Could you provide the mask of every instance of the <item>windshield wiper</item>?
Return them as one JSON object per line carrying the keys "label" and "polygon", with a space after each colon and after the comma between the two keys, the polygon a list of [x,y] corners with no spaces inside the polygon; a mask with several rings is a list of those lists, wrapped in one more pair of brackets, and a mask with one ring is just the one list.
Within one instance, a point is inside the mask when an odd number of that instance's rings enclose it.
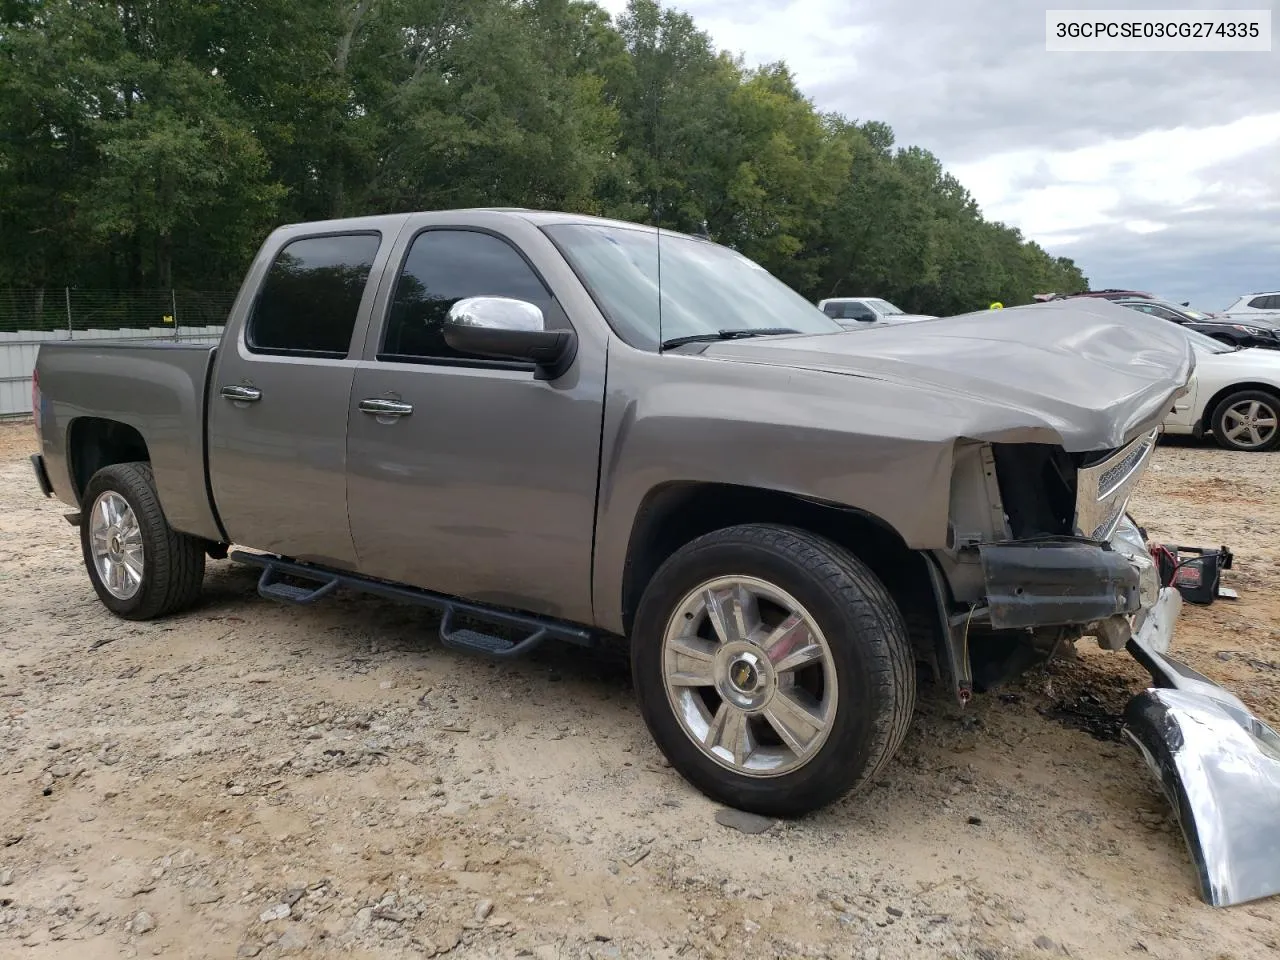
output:
{"label": "windshield wiper", "polygon": [[778,327],[774,328],[739,329],[724,329],[710,333],[690,335],[666,340],[661,343],[661,350],[669,349],[690,343],[703,342],[711,342],[783,334],[796,334],[802,332],[795,329]]}

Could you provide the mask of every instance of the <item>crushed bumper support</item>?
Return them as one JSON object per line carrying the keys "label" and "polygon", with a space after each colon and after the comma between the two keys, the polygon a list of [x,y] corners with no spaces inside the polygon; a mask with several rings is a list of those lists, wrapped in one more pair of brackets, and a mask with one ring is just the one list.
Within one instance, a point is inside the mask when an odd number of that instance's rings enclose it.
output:
{"label": "crushed bumper support", "polygon": [[998,630],[1089,623],[1140,611],[1140,573],[1125,555],[1091,544],[1052,541],[985,544],[978,547],[983,569],[991,625]]}
{"label": "crushed bumper support", "polygon": [[1147,763],[1175,811],[1196,871],[1202,900],[1214,906],[1236,905],[1280,893],[1280,735],[1254,716],[1238,698],[1186,665],[1166,656],[1180,601],[1175,589],[1164,588],[1159,603],[1128,644],[1128,650],[1152,675],[1154,686],[1133,698],[1125,710],[1125,734]]}

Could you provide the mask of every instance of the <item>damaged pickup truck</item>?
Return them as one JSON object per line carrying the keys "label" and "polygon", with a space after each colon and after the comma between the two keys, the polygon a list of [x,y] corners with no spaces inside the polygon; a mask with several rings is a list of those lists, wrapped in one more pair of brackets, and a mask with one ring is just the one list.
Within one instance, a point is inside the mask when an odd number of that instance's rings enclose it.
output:
{"label": "damaged pickup truck", "polygon": [[104,605],[121,617],[146,620],[197,602],[207,555],[259,566],[262,596],[307,605],[342,587],[439,609],[443,644],[500,659],[523,655],[549,639],[587,646],[626,637],[641,711],[655,740],[678,772],[717,801],[769,815],[801,815],[869,782],[896,752],[910,726],[920,670],[960,699],[1086,636],[1139,657],[1155,680],[1130,706],[1128,730],[1176,804],[1208,900],[1230,904],[1276,891],[1279,763],[1274,736],[1232,697],[1167,657],[1181,599],[1161,579],[1125,504],[1156,447],[1158,425],[1193,372],[1193,352],[1177,327],[1103,302],[1065,301],[851,333],[745,257],[702,239],[587,217],[508,209],[407,214],[294,225],[273,232],[251,266],[218,346],[102,342],[43,344],[36,365],[37,480],[72,508],[90,581]]}

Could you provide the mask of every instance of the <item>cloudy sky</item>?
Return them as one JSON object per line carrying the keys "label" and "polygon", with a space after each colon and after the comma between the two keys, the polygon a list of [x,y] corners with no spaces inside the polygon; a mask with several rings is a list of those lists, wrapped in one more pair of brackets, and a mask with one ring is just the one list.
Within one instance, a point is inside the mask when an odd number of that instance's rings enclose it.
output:
{"label": "cloudy sky", "polygon": [[[1145,289],[1210,310],[1223,308],[1245,292],[1280,289],[1280,41],[1270,53],[1050,53],[1045,50],[1045,9],[1269,9],[1277,22],[1276,0],[1162,0],[1083,0],[1038,4],[1017,0],[676,0],[667,4],[689,12],[720,47],[743,55],[749,64],[785,59],[818,108],[890,123],[902,144],[928,147],[970,189],[987,216],[1019,227],[1053,253],[1073,257],[1094,286]],[[627,0],[598,0],[616,14]]]}

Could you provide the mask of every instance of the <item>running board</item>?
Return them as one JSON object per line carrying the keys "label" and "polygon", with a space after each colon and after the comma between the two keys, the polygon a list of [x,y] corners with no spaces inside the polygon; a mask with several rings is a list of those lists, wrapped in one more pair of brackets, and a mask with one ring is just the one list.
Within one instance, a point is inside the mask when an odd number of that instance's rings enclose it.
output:
{"label": "running board", "polygon": [[444,611],[439,628],[439,636],[443,645],[450,648],[474,653],[496,659],[513,659],[526,655],[541,646],[548,636],[548,631],[544,626],[534,630],[524,639],[514,642],[495,635],[464,628],[456,629],[452,627],[453,607]]}
{"label": "running board", "polygon": [[333,592],[340,584],[336,576],[306,575],[305,579],[315,579],[321,583],[319,587],[309,590],[304,587],[282,582],[277,578],[283,573],[290,573],[297,578],[304,575],[282,570],[280,566],[273,562],[269,562],[264,566],[257,588],[260,595],[266,598],[299,605],[310,604]]}
{"label": "running board", "polygon": [[[530,654],[550,638],[586,647],[597,646],[597,634],[589,628],[467,601],[434,592],[284,559],[276,556],[235,550],[228,555],[230,560],[264,568],[257,589],[265,598],[301,605],[312,603],[343,587],[398,601],[429,607],[442,613],[438,636],[444,646],[495,659],[512,659]],[[524,632],[524,638],[513,641],[485,631],[454,625],[459,616],[502,628]],[[281,582],[282,576],[314,582],[318,585],[313,589]]]}

